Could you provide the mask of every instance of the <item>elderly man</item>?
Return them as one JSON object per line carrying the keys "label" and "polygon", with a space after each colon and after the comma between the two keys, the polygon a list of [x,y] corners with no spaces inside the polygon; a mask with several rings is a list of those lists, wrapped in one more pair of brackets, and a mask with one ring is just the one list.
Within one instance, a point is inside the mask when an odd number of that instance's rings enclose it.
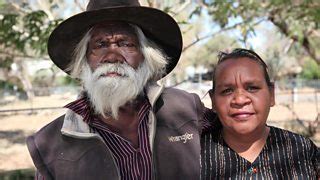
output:
{"label": "elderly man", "polygon": [[58,118],[27,139],[27,145],[37,170],[37,177],[45,179],[74,179],[78,180],[85,179],[186,179],[194,180],[199,178],[199,156],[200,152],[199,133],[201,126],[199,122],[203,116],[204,108],[197,95],[171,88],[164,88],[156,85],[156,81],[168,74],[176,65],[181,54],[182,44],[181,33],[177,24],[170,16],[162,11],[147,7],[142,7],[136,0],[91,0],[87,6],[87,10],[64,21],[52,32],[48,44],[48,51],[51,58],[56,65],[73,77],[81,80],[84,90],[77,100],[67,105],[68,110],[65,115]]}

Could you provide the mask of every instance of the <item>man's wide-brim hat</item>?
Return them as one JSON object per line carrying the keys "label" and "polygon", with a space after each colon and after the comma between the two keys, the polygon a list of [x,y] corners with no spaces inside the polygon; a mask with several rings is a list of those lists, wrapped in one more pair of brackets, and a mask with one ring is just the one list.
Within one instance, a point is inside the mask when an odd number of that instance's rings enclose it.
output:
{"label": "man's wide-brim hat", "polygon": [[168,63],[166,67],[166,72],[163,76],[171,72],[176,65],[180,57],[182,49],[182,36],[178,25],[172,17],[163,11],[153,8],[141,6],[137,0],[90,0],[87,7],[86,11],[75,15],[67,19],[57,26],[50,36],[48,43],[48,53],[53,62],[61,69],[67,73],[71,73],[65,68],[70,64],[75,48],[87,31],[97,23],[105,21],[124,21],[136,25],[141,28],[147,38],[153,41],[162,48],[168,58]]}

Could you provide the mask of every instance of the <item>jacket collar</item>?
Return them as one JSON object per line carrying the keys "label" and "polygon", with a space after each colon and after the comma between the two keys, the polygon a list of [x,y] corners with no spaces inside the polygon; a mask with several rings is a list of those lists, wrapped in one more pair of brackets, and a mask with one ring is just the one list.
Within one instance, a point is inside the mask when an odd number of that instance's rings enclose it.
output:
{"label": "jacket collar", "polygon": [[[99,137],[97,134],[90,132],[90,128],[88,124],[83,121],[83,117],[69,109],[68,109],[65,115],[64,121],[63,125],[61,129],[61,133],[68,136],[72,137],[85,139],[88,138],[95,137]],[[147,96],[152,107],[154,107],[155,104],[157,100],[161,94],[164,88],[163,84],[160,86],[155,83],[147,86],[146,93],[147,91]],[[154,127],[153,125],[155,122],[155,120],[151,120],[150,122],[149,120],[149,127]],[[80,94],[79,99],[83,96]]]}

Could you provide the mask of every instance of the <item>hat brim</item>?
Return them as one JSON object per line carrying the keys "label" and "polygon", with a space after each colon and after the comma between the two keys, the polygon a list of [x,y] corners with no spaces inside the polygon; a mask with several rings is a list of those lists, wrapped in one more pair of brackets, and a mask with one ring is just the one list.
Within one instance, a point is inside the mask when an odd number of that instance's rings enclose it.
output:
{"label": "hat brim", "polygon": [[107,8],[91,11],[86,11],[73,16],[64,21],[56,27],[56,28],[51,34],[48,41],[48,53],[53,62],[62,70],[69,74],[70,72],[66,70],[67,66],[70,64],[73,53],[76,46],[87,31],[96,24],[103,21],[123,21],[134,24],[141,28],[145,35],[160,46],[164,51],[169,59],[166,68],[166,73],[163,77],[172,71],[178,62],[182,49],[182,38],[179,26],[171,16],[157,9],[140,6],[138,7],[119,7]]}

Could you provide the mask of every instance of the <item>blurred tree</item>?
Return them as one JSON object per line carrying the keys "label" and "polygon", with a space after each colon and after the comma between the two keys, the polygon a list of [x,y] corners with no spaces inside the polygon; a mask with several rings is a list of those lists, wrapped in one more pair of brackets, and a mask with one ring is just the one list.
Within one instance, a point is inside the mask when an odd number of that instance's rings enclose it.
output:
{"label": "blurred tree", "polygon": [[0,79],[9,82],[12,77],[16,77],[21,81],[22,87],[26,92],[29,99],[34,96],[32,88],[32,84],[28,76],[25,60],[48,59],[47,54],[47,41],[49,36],[52,31],[62,19],[65,13],[63,13],[65,9],[72,11],[82,10],[81,1],[74,1],[74,6],[68,6],[67,2],[60,0],[31,0],[27,1],[23,0],[8,1],[0,0]]}
{"label": "blurred tree", "polygon": [[[238,47],[241,45],[237,42],[237,38],[224,33],[225,31],[233,29],[229,27],[217,29],[217,25],[211,22],[208,15],[205,11],[199,11],[196,17],[192,15],[195,11],[200,10],[197,5],[197,2],[192,0],[181,0],[177,1],[167,0],[141,0],[143,5],[149,6],[161,9],[173,16],[177,21],[180,27],[183,34],[183,42],[184,46],[182,51],[182,55],[178,64],[178,65],[171,74],[173,78],[178,78],[174,81],[183,81],[185,78],[185,68],[190,66],[197,67],[200,65],[210,69],[216,61],[216,56],[218,51],[229,49],[234,47]],[[166,77],[166,78],[170,78],[170,75]]]}
{"label": "blurred tree", "polygon": [[36,59],[42,57],[46,54],[46,44],[49,34],[60,20],[50,20],[45,12],[41,10],[32,11],[29,6],[25,3],[18,4],[14,3],[4,3],[3,0],[0,6],[0,12],[1,16],[0,21],[0,68],[4,75],[2,79],[9,82],[12,77],[17,77],[21,81],[22,87],[27,94],[28,98],[33,98],[34,94],[32,89],[32,85],[28,76],[26,66],[25,60],[30,59]]}
{"label": "blurred tree", "polygon": [[312,80],[313,79],[320,79],[320,65],[317,64],[313,61],[309,60],[304,64],[303,69],[301,74],[301,78],[302,76],[303,78]]}
{"label": "blurred tree", "polygon": [[[320,31],[319,26],[320,18],[320,1],[310,0],[303,1],[299,0],[290,1],[286,0],[281,0],[267,1],[263,0],[253,1],[229,0],[231,1],[203,0],[199,0],[193,1],[189,0],[171,1],[147,0],[147,5],[159,8],[164,9],[176,18],[180,24],[184,38],[184,46],[182,59],[186,59],[184,67],[190,63],[195,65],[204,63],[208,65],[203,61],[216,59],[216,51],[232,47],[228,43],[216,41],[215,43],[208,44],[206,42],[219,37],[218,35],[225,32],[231,32],[238,35],[238,41],[243,44],[236,43],[236,47],[243,46],[252,49],[252,46],[247,42],[250,37],[254,36],[258,27],[263,24],[266,28],[273,29],[275,26],[282,35],[281,37],[273,38],[276,33],[266,35],[265,49],[258,54],[265,54],[265,59],[269,65],[271,74],[274,79],[278,79],[284,75],[289,75],[304,65],[304,57],[309,56],[320,65],[320,50],[318,50],[320,45]],[[215,51],[207,47],[216,46],[222,45]],[[182,68],[176,67],[180,73]],[[236,38],[231,36],[229,39]]]}
{"label": "blurred tree", "polygon": [[[303,61],[301,56],[306,56],[303,50],[301,52],[301,45],[297,44],[292,44],[292,40],[284,37],[280,32],[273,28],[266,28],[262,25],[260,25],[256,28],[259,32],[259,34],[262,34],[266,37],[260,37],[260,43],[264,45],[259,48],[254,49],[264,60],[267,63],[270,77],[275,81],[287,76],[291,76],[297,72],[296,69],[298,69],[303,65],[302,60]],[[300,48],[296,48],[297,45]]]}
{"label": "blurred tree", "polygon": [[[141,4],[144,5],[162,9],[172,15],[178,22],[183,33],[183,37],[184,45],[182,59],[187,59],[193,63],[206,63],[213,60],[215,50],[221,50],[234,46],[234,37],[228,38],[223,34],[224,38],[215,41],[211,38],[219,38],[221,33],[231,30],[235,30],[241,35],[240,42],[247,46],[246,42],[250,36],[254,35],[257,25],[263,22],[269,22],[279,29],[282,34],[291,39],[291,43],[287,49],[294,48],[294,44],[300,44],[306,53],[320,65],[320,60],[318,47],[320,46],[320,33],[319,29],[320,11],[320,2],[315,0],[296,0],[292,1],[284,0],[280,0],[264,1],[266,0],[253,1],[227,0],[229,1],[206,0],[181,0],[177,1],[167,0],[141,0]],[[75,13],[85,9],[87,1],[83,0],[63,1],[65,0],[9,0],[11,1],[0,0],[0,79],[7,80],[12,76],[18,77],[29,97],[32,97],[32,85],[26,73],[24,59],[47,59],[46,45],[47,39],[53,28],[63,19]],[[182,71],[178,64],[177,71]],[[179,64],[189,62],[182,60]],[[192,58],[187,57],[191,54],[194,54]],[[231,45],[224,41],[228,39]],[[285,53],[290,51],[283,49]],[[192,51],[188,51],[191,47]]]}
{"label": "blurred tree", "polygon": [[240,46],[239,42],[235,38],[230,36],[226,34],[220,34],[212,38],[209,39],[209,40],[202,44],[195,47],[191,50],[185,53],[189,55],[186,57],[188,60],[188,64],[198,65],[202,65],[206,67],[207,67],[211,66],[215,64],[217,60],[217,56],[219,51],[229,52],[233,49]]}
{"label": "blurred tree", "polygon": [[220,1],[218,0],[197,0],[197,6],[190,16],[199,15],[201,11],[207,11],[211,17],[212,21],[218,24],[223,29],[230,27],[235,27],[239,29],[242,35],[242,39],[244,43],[253,32],[254,34],[256,25],[266,21],[270,22],[279,29],[281,33],[292,40],[292,43],[300,43],[310,57],[320,64],[319,44],[320,40],[320,31],[319,27],[320,17],[320,1],[316,0],[295,0],[291,1],[287,0],[271,0],[273,1],[259,0],[255,1],[251,0],[247,1],[237,0]]}

